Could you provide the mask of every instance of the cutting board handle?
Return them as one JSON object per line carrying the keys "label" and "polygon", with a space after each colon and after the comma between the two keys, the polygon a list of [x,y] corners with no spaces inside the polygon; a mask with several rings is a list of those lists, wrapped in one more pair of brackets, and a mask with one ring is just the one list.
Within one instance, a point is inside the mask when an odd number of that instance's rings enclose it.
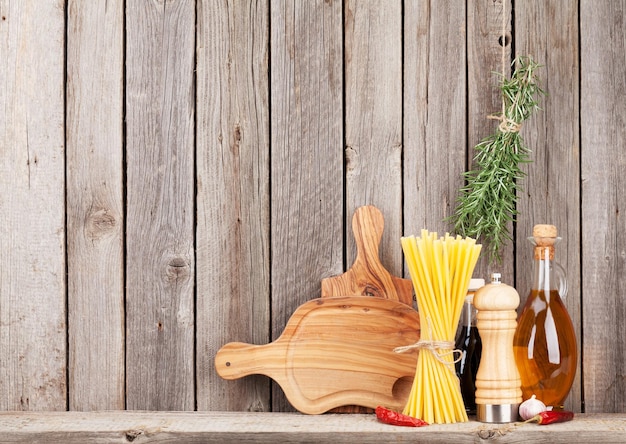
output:
{"label": "cutting board handle", "polygon": [[352,219],[352,228],[357,250],[357,255],[352,266],[348,271],[341,275],[323,279],[321,283],[321,297],[353,296],[357,295],[378,297],[386,299],[398,300],[412,307],[413,301],[413,286],[410,279],[405,279],[391,275],[387,269],[383,266],[379,258],[379,246],[384,230],[384,219],[380,210],[374,206],[368,205],[357,208]]}
{"label": "cutting board handle", "polygon": [[284,364],[286,351],[285,346],[281,340],[267,345],[255,345],[238,342],[233,342],[225,344],[217,353],[215,359],[215,367],[218,374],[223,378],[229,380],[237,379],[254,374],[263,374],[279,382],[283,381],[286,373]]}

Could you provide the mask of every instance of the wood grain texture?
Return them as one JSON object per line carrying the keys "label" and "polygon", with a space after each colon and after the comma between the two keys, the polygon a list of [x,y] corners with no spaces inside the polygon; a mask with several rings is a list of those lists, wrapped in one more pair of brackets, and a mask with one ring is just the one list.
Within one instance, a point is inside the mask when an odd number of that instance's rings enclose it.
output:
{"label": "wood grain texture", "polygon": [[[519,199],[516,244],[516,287],[524,304],[529,294],[533,280],[533,248],[527,240],[536,224],[551,224],[556,226],[562,241],[556,245],[555,261],[564,267],[567,275],[568,295],[563,299],[575,327],[579,351],[581,346],[581,246],[579,242],[581,235],[580,184],[579,95],[578,2],[574,0],[563,1],[556,3],[546,0],[517,4],[515,15],[515,48],[518,55],[530,55],[543,66],[538,73],[542,85],[548,95],[539,98],[542,110],[536,113],[525,123],[521,133],[527,146],[531,149],[532,163],[523,166],[527,176],[523,181],[524,192]],[[579,412],[582,407],[581,367],[579,363],[576,377],[566,404],[566,408]]]}
{"label": "wood grain texture", "polygon": [[[501,76],[495,73],[505,73],[506,78],[511,77],[510,64],[512,60],[512,37],[511,33],[512,11],[512,0],[497,0],[485,2],[480,0],[469,0],[467,4],[467,98],[468,102],[467,139],[468,143],[467,158],[467,170],[475,167],[474,159],[476,152],[474,148],[477,144],[496,131],[497,125],[494,120],[488,119],[488,115],[500,113],[502,109],[502,96],[500,90]],[[513,265],[516,252],[513,242],[507,242],[501,250],[502,263],[490,263],[486,248],[482,254],[474,272],[474,277],[483,278],[489,283],[492,272],[499,272],[502,276],[502,282],[513,285],[515,281]],[[505,32],[504,49],[501,44],[503,40],[503,15]],[[509,223],[509,232],[514,236],[513,223]],[[503,64],[503,48],[504,50],[504,67]]]}
{"label": "wood grain texture", "polygon": [[133,25],[126,28],[126,100],[127,222],[126,265],[127,409],[188,410],[195,408],[194,376],[194,86],[195,2],[188,0],[175,2],[129,2],[126,6],[126,23]]}
{"label": "wood grain texture", "polygon": [[0,4],[0,173],[0,360],[0,410],[64,410],[66,406],[66,324],[64,150],[64,1],[41,2],[36,0],[15,2],[2,0]]}
{"label": "wood grain texture", "polygon": [[344,4],[345,40],[345,156],[346,170],[345,174],[346,242],[346,255],[348,263],[354,262],[356,250],[354,241],[349,233],[351,214],[361,205],[376,205],[388,222],[381,244],[381,261],[392,274],[402,275],[402,255],[399,239],[402,233],[402,79],[402,2],[381,0],[363,2],[348,0]]}
{"label": "wood grain texture", "polygon": [[[308,2],[270,1],[271,33],[270,43],[271,107],[271,204],[272,298],[271,325],[272,339],[278,338],[294,310],[304,302],[320,295],[320,280],[342,272],[343,187],[342,74],[342,3],[317,0]],[[275,411],[291,409],[280,390],[275,386],[272,393],[272,404]]]}
{"label": "wood grain texture", "polygon": [[208,1],[199,2],[197,56],[197,169],[197,269],[201,271],[197,278],[197,352],[198,410],[215,410],[266,411],[270,409],[270,384],[268,378],[257,376],[237,381],[225,381],[215,373],[214,361],[217,350],[228,341],[240,341],[261,344],[269,342],[270,278],[269,211],[269,151],[268,52],[269,38],[267,1],[240,1],[218,2]]}
{"label": "wood grain texture", "polygon": [[[502,13],[503,0],[436,1],[150,0],[142,1],[0,0],[0,371],[0,410],[109,409],[124,405],[132,409],[290,410],[281,390],[262,376],[223,382],[212,365],[217,349],[230,340],[263,344],[277,338],[298,306],[320,295],[320,281],[348,270],[357,254],[348,221],[357,207],[370,203],[381,208],[386,224],[379,251],[381,264],[394,275],[403,275],[399,237],[425,228],[443,232],[476,144],[496,129],[487,116],[501,109],[498,72],[502,70],[502,19],[509,35],[504,61],[528,52],[545,66],[538,72],[549,95],[521,131],[534,157],[523,184],[514,242],[505,248],[503,265],[488,265],[484,256],[473,274],[486,279],[496,270],[526,298],[532,252],[525,239],[535,223],[555,223],[563,237],[555,256],[567,269],[570,288],[566,302],[579,334],[582,362],[567,405],[575,411],[613,412],[626,410],[624,304],[626,242],[623,232],[625,149],[623,92],[625,88],[625,0],[506,1],[509,12]],[[510,433],[500,440],[525,440]]]}
{"label": "wood grain texture", "polygon": [[451,228],[444,219],[452,214],[458,189],[463,185],[462,174],[465,170],[466,134],[466,112],[465,29],[466,11],[463,2],[440,2],[420,1],[405,3],[404,93],[404,153],[403,158],[404,194],[404,235],[420,235],[420,229],[426,229],[443,234]]}
{"label": "wood grain texture", "polygon": [[92,2],[70,1],[68,5],[67,82],[67,179],[68,267],[69,409],[74,410],[121,409],[125,408],[124,331],[124,290],[123,127],[123,5],[97,1]]}
{"label": "wood grain texture", "polygon": [[395,348],[415,344],[419,339],[419,315],[414,309],[396,300],[363,296],[345,296],[313,299],[301,305],[290,318],[284,331],[279,338],[270,344],[254,345],[237,342],[227,344],[218,351],[215,363],[217,372],[226,379],[236,379],[255,374],[267,375],[279,384],[292,405],[303,413],[320,414],[337,407],[356,405],[373,409],[380,405],[399,411],[405,407],[414,378],[418,352],[414,350],[396,354]]}
{"label": "wood grain texture", "polygon": [[8,412],[0,413],[0,434],[7,443],[52,443],[81,444],[87,442],[109,443],[144,442],[164,443],[183,442],[192,444],[263,443],[318,443],[322,442],[372,444],[384,442],[403,443],[426,442],[431,443],[473,443],[486,441],[495,443],[586,444],[594,442],[619,443],[626,441],[626,417],[622,414],[593,415],[589,414],[577,415],[573,421],[545,426],[533,424],[486,424],[473,421],[453,424],[433,425],[416,429],[411,427],[393,427],[378,421],[374,415],[344,415],[340,414],[308,415],[294,413],[152,412],[62,412],[24,413]]}
{"label": "wood grain texture", "polygon": [[[384,218],[379,209],[371,205],[366,205],[356,209],[352,218],[352,229],[357,251],[356,257],[351,267],[341,275],[323,279],[321,283],[321,297],[333,297],[351,295],[359,295],[398,300],[412,307],[414,306],[413,285],[411,280],[392,275],[386,270],[380,261],[379,252],[379,246],[384,230]],[[372,413],[373,409],[355,405],[349,405],[333,409],[332,413]]]}
{"label": "wood grain texture", "polygon": [[356,258],[350,269],[341,275],[323,279],[321,283],[321,297],[351,296],[360,295],[396,300],[413,307],[413,285],[411,280],[391,275],[384,267],[380,261],[379,254],[379,246],[384,230],[384,219],[382,213],[376,207],[370,205],[359,207],[355,212],[352,219],[352,228],[357,250]]}
{"label": "wood grain texture", "polygon": [[[496,405],[521,404],[523,400],[522,395],[520,374],[517,368],[513,351],[514,337],[517,325],[517,309],[519,305],[520,298],[516,290],[510,285],[498,283],[490,283],[478,289],[474,296],[473,303],[477,310],[476,323],[482,343],[482,350],[480,358],[480,363],[475,380],[476,387],[475,398],[476,404],[485,406]],[[477,416],[483,418],[490,415],[481,416],[481,410],[479,406]],[[514,412],[515,418],[518,412]]]}
{"label": "wood grain texture", "polygon": [[623,175],[626,170],[626,155],[624,149],[626,134],[623,123],[626,112],[626,105],[618,92],[626,87],[625,41],[626,29],[623,18],[626,13],[626,1],[596,2],[584,0],[580,2],[581,68],[581,98],[580,119],[583,124],[581,133],[582,185],[582,261],[583,359],[585,412],[624,411],[626,407],[626,387],[624,375],[626,329],[625,328],[626,304],[624,300],[626,284],[626,235],[623,209],[626,205],[626,182]]}

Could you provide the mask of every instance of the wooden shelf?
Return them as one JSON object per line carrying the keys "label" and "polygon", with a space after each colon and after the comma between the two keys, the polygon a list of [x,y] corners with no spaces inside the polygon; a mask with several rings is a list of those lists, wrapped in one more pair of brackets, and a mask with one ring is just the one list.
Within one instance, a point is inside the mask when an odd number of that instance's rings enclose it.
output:
{"label": "wooden shelf", "polygon": [[421,428],[396,427],[379,423],[373,414],[343,414],[305,415],[297,413],[192,412],[164,412],[109,411],[105,412],[0,412],[0,442],[57,443],[123,443],[174,442],[197,443],[318,443],[322,442],[345,443],[425,442],[434,443],[475,443],[483,440],[498,443],[516,443],[525,442],[559,444],[602,442],[609,443],[626,442],[626,414],[578,414],[572,422],[544,426],[529,424],[485,424],[474,421],[445,425],[432,425]]}

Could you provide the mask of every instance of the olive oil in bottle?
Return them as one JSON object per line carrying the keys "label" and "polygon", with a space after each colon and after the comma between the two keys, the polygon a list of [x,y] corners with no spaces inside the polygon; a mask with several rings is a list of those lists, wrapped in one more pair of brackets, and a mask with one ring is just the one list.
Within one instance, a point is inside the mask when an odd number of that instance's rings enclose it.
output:
{"label": "olive oil in bottle", "polygon": [[558,241],[556,227],[549,225],[536,225],[531,240],[534,245],[534,275],[532,289],[520,315],[514,339],[514,355],[522,383],[522,394],[524,401],[534,395],[547,405],[558,407],[562,405],[570,390],[576,373],[577,359],[577,344],[573,324],[562,299],[567,290],[564,273],[561,267],[554,262],[554,245]]}

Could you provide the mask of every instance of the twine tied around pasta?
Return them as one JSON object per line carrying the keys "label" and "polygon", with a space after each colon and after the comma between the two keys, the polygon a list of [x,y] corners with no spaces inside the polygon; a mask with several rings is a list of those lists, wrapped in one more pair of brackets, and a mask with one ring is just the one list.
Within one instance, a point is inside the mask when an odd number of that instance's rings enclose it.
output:
{"label": "twine tied around pasta", "polygon": [[[462,350],[454,348],[455,344],[453,341],[420,340],[413,344],[394,348],[394,352],[399,353],[404,353],[414,349],[427,350],[431,352],[438,361],[445,365],[448,369],[454,373],[456,370],[454,365],[462,359]],[[445,360],[444,357],[457,354],[457,357],[452,362]]]}
{"label": "twine tied around pasta", "polygon": [[[445,365],[452,373],[456,374],[455,364],[461,360],[463,356],[463,352],[459,349],[455,349],[455,341],[433,340],[428,340],[420,339],[419,341],[413,344],[397,347],[392,350],[396,353],[404,353],[414,349],[430,351],[435,358],[441,363]],[[427,318],[429,336],[432,337],[431,326],[431,322],[430,318]],[[454,357],[452,362],[444,359],[445,357],[451,355]],[[454,358],[455,353],[458,357]]]}

